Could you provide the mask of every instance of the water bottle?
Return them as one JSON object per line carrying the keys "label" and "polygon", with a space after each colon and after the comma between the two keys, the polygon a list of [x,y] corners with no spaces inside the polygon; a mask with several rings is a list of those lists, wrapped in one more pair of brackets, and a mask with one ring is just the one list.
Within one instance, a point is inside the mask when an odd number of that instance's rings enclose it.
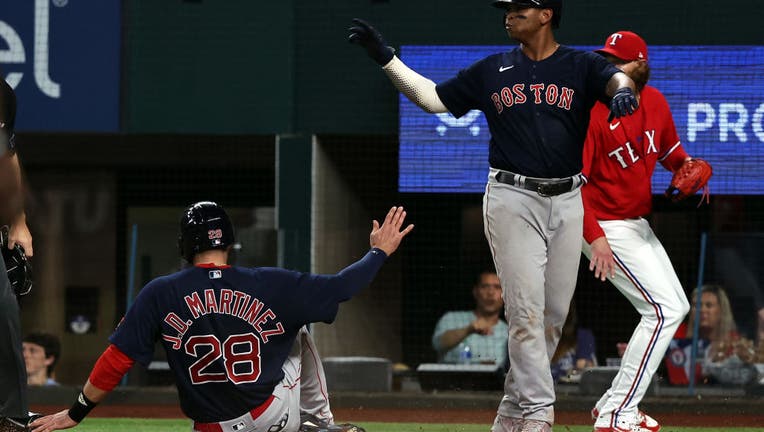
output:
{"label": "water bottle", "polygon": [[460,352],[460,363],[464,364],[468,364],[471,363],[472,358],[472,354],[470,346],[466,344],[462,344],[462,346]]}

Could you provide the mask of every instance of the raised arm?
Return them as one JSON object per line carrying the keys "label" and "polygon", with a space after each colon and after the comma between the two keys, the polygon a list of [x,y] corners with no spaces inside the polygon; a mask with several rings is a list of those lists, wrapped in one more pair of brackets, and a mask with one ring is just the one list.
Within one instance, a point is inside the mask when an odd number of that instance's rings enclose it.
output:
{"label": "raised arm", "polygon": [[350,29],[349,42],[357,44],[365,49],[368,56],[381,66],[395,87],[410,100],[425,111],[431,113],[442,113],[448,111],[436,92],[436,84],[431,80],[423,76],[411,69],[395,56],[393,48],[387,45],[380,32],[363,20],[355,18]]}
{"label": "raised arm", "polygon": [[372,249],[360,260],[348,266],[335,275],[329,276],[322,276],[332,291],[341,302],[349,299],[362,289],[370,284],[387,257],[394,253],[399,246],[403,238],[413,230],[414,224],[409,224],[404,228],[405,219],[407,214],[403,207],[392,207],[381,224],[376,220],[372,220],[372,230],[370,234],[370,245]]}
{"label": "raised arm", "polygon": [[639,104],[636,95],[636,86],[632,79],[622,72],[618,72],[613,75],[608,82],[606,88],[606,94],[612,98],[610,104],[610,114],[608,118],[608,123],[614,118],[618,118],[630,115],[638,108]]}

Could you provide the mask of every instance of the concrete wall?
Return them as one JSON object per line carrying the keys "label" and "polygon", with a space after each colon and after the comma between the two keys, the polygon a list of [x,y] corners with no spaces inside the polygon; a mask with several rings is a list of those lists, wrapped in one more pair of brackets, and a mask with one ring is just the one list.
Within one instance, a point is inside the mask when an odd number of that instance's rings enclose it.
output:
{"label": "concrete wall", "polygon": [[[369,237],[372,219],[381,220],[385,214],[372,214],[363,206],[360,198],[353,190],[324,150],[320,141],[315,140],[313,152],[313,198],[311,271],[315,273],[335,273],[361,257],[369,250]],[[401,358],[401,299],[400,266],[395,254],[382,269],[373,283],[353,299],[342,304],[334,325],[314,324],[314,335],[322,356],[363,356],[382,357],[399,362]]]}

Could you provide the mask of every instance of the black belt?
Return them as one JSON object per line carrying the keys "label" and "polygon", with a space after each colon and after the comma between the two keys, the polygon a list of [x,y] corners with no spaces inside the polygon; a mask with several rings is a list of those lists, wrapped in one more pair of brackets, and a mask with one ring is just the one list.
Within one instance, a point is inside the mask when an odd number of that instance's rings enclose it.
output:
{"label": "black belt", "polygon": [[527,190],[533,191],[544,197],[555,196],[568,192],[578,187],[582,183],[574,181],[574,177],[570,177],[561,179],[536,179],[523,176],[525,181],[520,182],[516,182],[514,173],[503,171],[498,171],[495,177],[497,181],[506,184],[523,188]]}

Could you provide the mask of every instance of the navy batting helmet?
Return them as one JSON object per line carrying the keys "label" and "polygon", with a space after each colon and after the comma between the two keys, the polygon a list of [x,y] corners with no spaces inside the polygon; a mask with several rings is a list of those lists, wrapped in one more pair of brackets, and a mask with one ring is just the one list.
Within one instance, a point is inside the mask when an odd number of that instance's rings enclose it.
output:
{"label": "navy batting helmet", "polygon": [[552,24],[553,28],[558,28],[560,24],[562,8],[562,0],[496,0],[492,3],[494,7],[505,9],[511,5],[515,5],[532,8],[548,8],[553,10]]}
{"label": "navy batting helmet", "polygon": [[215,202],[203,201],[194,204],[184,211],[180,219],[180,232],[178,243],[180,253],[189,263],[193,262],[193,256],[202,251],[216,249],[225,249],[234,243],[234,230],[229,218],[223,208]]}

